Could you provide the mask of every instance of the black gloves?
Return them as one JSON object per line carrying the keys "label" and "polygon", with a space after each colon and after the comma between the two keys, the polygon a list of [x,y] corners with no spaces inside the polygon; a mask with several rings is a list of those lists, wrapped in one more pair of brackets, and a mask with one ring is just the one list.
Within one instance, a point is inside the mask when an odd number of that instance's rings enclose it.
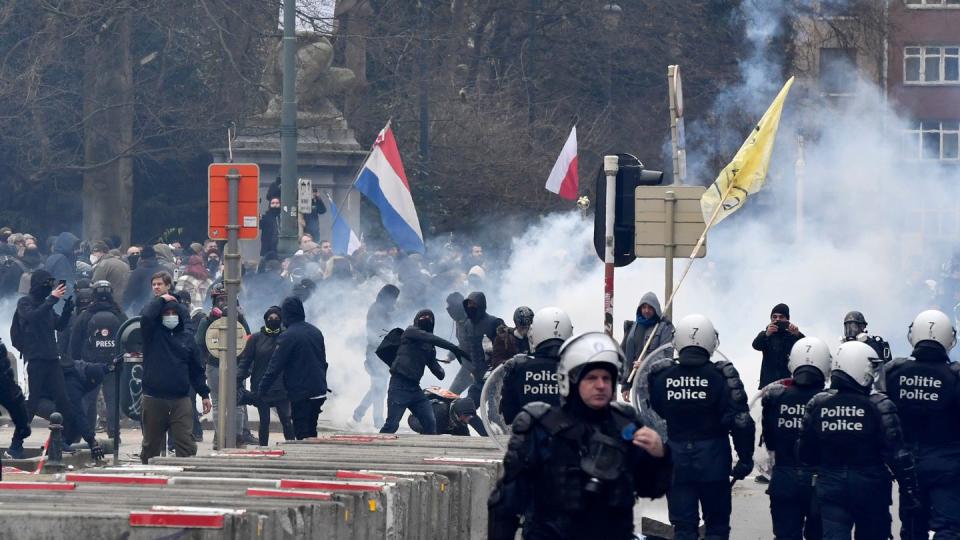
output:
{"label": "black gloves", "polygon": [[100,462],[105,460],[105,456],[104,452],[102,448],[97,441],[95,441],[89,444],[92,458],[96,461]]}
{"label": "black gloves", "polygon": [[71,314],[74,308],[74,301],[72,295],[65,300],[61,315],[66,316]]}
{"label": "black gloves", "polygon": [[752,472],[754,465],[753,461],[747,461],[740,459],[735,465],[732,470],[730,475],[736,480],[743,480],[746,476]]}
{"label": "black gloves", "polygon": [[442,366],[440,366],[437,364],[431,364],[429,367],[431,372],[435,375],[438,379],[443,380],[445,376],[445,372]]}

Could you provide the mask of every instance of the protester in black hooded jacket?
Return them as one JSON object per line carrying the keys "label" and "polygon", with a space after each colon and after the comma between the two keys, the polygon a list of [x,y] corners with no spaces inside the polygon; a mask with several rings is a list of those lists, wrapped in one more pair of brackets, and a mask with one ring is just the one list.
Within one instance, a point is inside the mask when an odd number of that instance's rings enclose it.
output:
{"label": "protester in black hooded jacket", "polygon": [[261,257],[271,252],[276,253],[278,249],[279,236],[280,230],[280,212],[281,202],[279,197],[269,199],[269,205],[268,210],[260,217],[261,241],[260,253]]}
{"label": "protester in black hooded jacket", "polygon": [[453,352],[458,358],[468,357],[467,353],[455,345],[432,334],[436,320],[431,310],[420,310],[414,318],[414,324],[408,327],[401,336],[400,344],[390,369],[391,375],[387,397],[388,410],[386,422],[381,429],[380,433],[395,433],[399,426],[400,419],[407,408],[416,416],[422,426],[424,434],[436,434],[436,421],[432,407],[419,385],[426,367],[441,381],[445,374],[436,357],[436,346]]}
{"label": "protester in black hooded jacket", "polygon": [[[20,351],[27,365],[29,389],[28,411],[31,419],[37,413],[46,418],[55,410],[61,413],[66,427],[75,429],[76,415],[67,395],[55,332],[64,330],[68,327],[73,309],[72,299],[67,299],[59,316],[53,308],[66,292],[66,288],[55,284],[53,276],[44,269],[32,273],[30,293],[19,300],[11,329],[12,344]],[[10,455],[22,454],[22,440],[15,437],[11,444]]]}
{"label": "protester in black hooded jacket", "polygon": [[150,458],[159,455],[163,447],[168,429],[172,431],[177,457],[186,457],[196,454],[196,444],[192,436],[194,404],[190,400],[191,386],[202,398],[204,415],[211,411],[210,391],[206,383],[204,368],[189,328],[190,316],[185,306],[177,301],[173,295],[166,293],[151,300],[141,313],[141,333],[143,341],[143,375],[142,379],[143,397],[142,429],[143,435],[141,461],[146,464]]}
{"label": "protester in black hooded jacket", "polygon": [[[238,359],[238,388],[245,378],[251,377],[251,388],[257,388],[277,347],[278,339],[282,332],[282,319],[281,308],[277,306],[270,306],[263,315],[265,325],[248,339]],[[270,419],[271,408],[275,409],[282,427],[285,440],[293,440],[295,436],[291,419],[290,405],[282,382],[278,379],[260,396],[260,400],[256,405],[259,417],[259,446],[269,445]]]}
{"label": "protester in black hooded jacket", "polygon": [[[472,362],[471,373],[474,379],[468,394],[475,403],[479,402],[484,377],[489,367],[487,352],[491,352],[497,333],[497,328],[504,325],[503,319],[487,314],[487,304],[485,295],[481,292],[471,292],[464,301],[463,305],[467,318],[464,324],[464,331],[466,338],[466,350]],[[486,343],[483,338],[487,338]]]}
{"label": "protester in black hooded jacket", "polygon": [[[21,389],[17,383],[15,377],[5,345],[0,340],[0,406],[7,410],[16,427],[14,432],[13,439],[22,441],[31,435],[30,421],[26,406],[26,402]],[[2,473],[0,473],[0,479],[2,479]]]}
{"label": "protester in black hooded jacket", "polygon": [[[453,292],[447,296],[446,301],[447,305],[446,310],[454,323],[454,334],[456,338],[458,346],[464,349],[468,348],[467,344],[468,340],[465,328],[465,324],[467,320],[467,316],[463,306],[464,298],[462,294],[458,292]],[[450,385],[449,390],[454,393],[460,393],[469,387],[472,382],[472,371],[473,365],[471,360],[461,360],[461,366],[454,379]]]}
{"label": "protester in black hooded jacket", "polygon": [[324,337],[320,330],[313,325],[305,321],[305,312],[301,300],[291,296],[284,300],[281,307],[281,317],[286,329],[277,340],[277,348],[272,356],[264,374],[254,392],[254,398],[257,402],[267,392],[282,372],[284,386],[291,404],[291,413],[296,440],[300,440],[317,436],[317,421],[328,390],[326,376],[328,365],[326,359]]}
{"label": "protester in black hooded jacket", "polygon": [[56,280],[62,280],[66,281],[68,294],[72,292],[72,288],[77,279],[76,270],[77,252],[82,241],[70,232],[63,232],[56,239],[54,243],[51,255],[46,259],[45,268]]}

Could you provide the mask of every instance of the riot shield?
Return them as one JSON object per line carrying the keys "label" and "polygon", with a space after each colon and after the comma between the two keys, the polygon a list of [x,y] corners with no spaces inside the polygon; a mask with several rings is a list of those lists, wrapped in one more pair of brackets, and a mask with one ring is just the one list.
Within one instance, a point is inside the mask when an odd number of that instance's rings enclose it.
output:
{"label": "riot shield", "polygon": [[502,449],[506,450],[507,443],[512,433],[510,427],[506,422],[500,412],[499,407],[505,374],[504,365],[500,364],[490,373],[482,389],[479,408],[479,414],[489,437]]}
{"label": "riot shield", "polygon": [[119,339],[117,340],[118,354],[123,356],[123,362],[122,371],[119,375],[120,391],[120,412],[132,420],[139,421],[141,416],[142,398],[142,382],[143,366],[142,362],[143,344],[140,328],[140,316],[126,320],[118,330]]}
{"label": "riot shield", "polygon": [[649,399],[649,375],[653,364],[660,360],[668,357],[673,351],[673,343],[666,343],[646,355],[634,377],[630,393],[631,403],[646,426],[657,432],[666,443],[667,439],[666,423],[651,407]]}
{"label": "riot shield", "polygon": [[[751,416],[757,426],[756,435],[757,446],[759,446],[759,440],[762,435],[762,397],[775,385],[781,384],[785,379],[781,379],[770,383],[755,393],[751,398],[749,402],[749,408]],[[773,457],[768,450],[763,452],[755,452],[754,460],[757,473],[766,476],[769,480],[773,464]]]}

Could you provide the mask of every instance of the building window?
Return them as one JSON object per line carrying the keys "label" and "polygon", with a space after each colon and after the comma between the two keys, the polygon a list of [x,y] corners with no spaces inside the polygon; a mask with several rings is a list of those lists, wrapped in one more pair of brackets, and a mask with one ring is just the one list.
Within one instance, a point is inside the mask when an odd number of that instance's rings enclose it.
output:
{"label": "building window", "polygon": [[960,84],[960,46],[910,46],[904,48],[904,83],[921,85],[926,84]]}
{"label": "building window", "polygon": [[960,0],[905,0],[907,7],[912,8],[960,8]]}
{"label": "building window", "polygon": [[954,120],[922,120],[915,122],[906,132],[904,146],[906,153],[905,158],[927,160],[960,161],[960,121]]}
{"label": "building window", "polygon": [[820,57],[819,72],[821,90],[825,95],[834,96],[846,96],[855,94],[857,79],[857,72],[856,49],[844,48],[820,48]]}

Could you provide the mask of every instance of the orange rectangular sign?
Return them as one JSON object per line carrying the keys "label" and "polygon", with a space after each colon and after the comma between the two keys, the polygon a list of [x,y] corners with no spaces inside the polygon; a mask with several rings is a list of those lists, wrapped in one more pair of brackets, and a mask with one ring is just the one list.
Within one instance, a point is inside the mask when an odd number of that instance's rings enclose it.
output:
{"label": "orange rectangular sign", "polygon": [[231,170],[235,170],[240,176],[238,195],[238,222],[240,239],[256,239],[259,231],[259,214],[258,210],[259,190],[259,165],[250,163],[213,163],[208,166],[208,237],[214,240],[227,240],[228,206],[228,186],[227,177]]}

